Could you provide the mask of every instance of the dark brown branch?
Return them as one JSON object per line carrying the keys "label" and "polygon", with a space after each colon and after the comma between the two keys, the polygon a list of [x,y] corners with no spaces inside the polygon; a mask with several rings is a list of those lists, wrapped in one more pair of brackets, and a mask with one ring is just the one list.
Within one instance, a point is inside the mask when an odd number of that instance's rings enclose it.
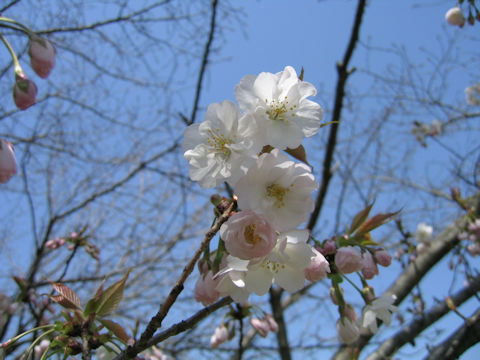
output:
{"label": "dark brown branch", "polygon": [[210,22],[210,28],[208,38],[205,47],[203,55],[202,62],[197,82],[195,97],[190,119],[188,119],[187,125],[194,124],[195,120],[201,93],[202,85],[207,64],[214,36],[216,24],[216,20],[217,0],[212,0],[212,10]]}
{"label": "dark brown branch", "polygon": [[214,225],[206,234],[200,246],[197,250],[192,258],[184,268],[179,278],[167,297],[164,303],[160,307],[156,315],[152,317],[146,328],[139,339],[133,346],[129,346],[117,359],[130,359],[148,347],[148,342],[153,336],[156,330],[161,327],[163,319],[166,317],[170,309],[180,294],[183,290],[185,281],[192,272],[196,263],[204,251],[206,247],[219,230],[222,224],[227,220],[235,205],[235,202],[232,202],[226,211],[219,217]]}
{"label": "dark brown branch", "polygon": [[215,303],[204,308],[189,318],[171,326],[170,328],[156,335],[149,340],[147,344],[146,348],[153,346],[165,340],[170,337],[181,333],[189,329],[190,329],[202,320],[217,310],[229,304],[233,301],[230,297],[224,297]]}
{"label": "dark brown branch", "polygon": [[278,346],[278,350],[281,360],[290,360],[291,356],[287,333],[286,325],[284,320],[282,303],[281,302],[281,298],[283,290],[279,288],[271,288],[269,293],[270,297],[270,302],[272,311],[274,318],[278,325],[278,332],[276,333]]}
{"label": "dark brown branch", "polygon": [[366,0],[359,0],[358,3],[353,27],[348,45],[345,53],[342,62],[337,63],[337,68],[338,78],[336,87],[334,107],[331,120],[336,122],[330,125],[330,130],[323,165],[321,185],[317,196],[314,210],[311,215],[308,225],[309,230],[313,230],[320,215],[327,192],[330,181],[333,175],[331,170],[335,148],[337,140],[337,134],[343,106],[343,102],[345,95],[345,90],[347,79],[354,69],[348,69],[352,55],[359,38],[359,33],[364,11],[366,4]]}
{"label": "dark brown branch", "polygon": [[447,360],[452,360],[459,359],[461,354],[480,341],[480,309],[478,309],[473,316],[467,319],[464,325],[454,331],[452,335],[442,343],[435,347],[425,359],[426,360],[434,360],[438,359]]}
{"label": "dark brown branch", "polygon": [[[380,347],[367,358],[367,360],[380,360],[389,358],[400,348],[406,344],[413,341],[418,334],[419,334],[450,311],[450,309],[445,300],[435,306],[431,309],[421,314],[389,339],[383,342]],[[467,287],[463,288],[450,298],[456,306],[459,306],[474,295],[480,290],[480,274],[470,282]]]}

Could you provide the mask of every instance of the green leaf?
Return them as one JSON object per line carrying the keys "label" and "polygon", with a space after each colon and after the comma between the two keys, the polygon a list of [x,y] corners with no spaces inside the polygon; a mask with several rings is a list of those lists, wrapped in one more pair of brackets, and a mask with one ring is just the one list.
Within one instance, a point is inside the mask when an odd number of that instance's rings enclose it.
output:
{"label": "green leaf", "polygon": [[107,289],[103,293],[101,297],[97,308],[95,312],[99,316],[104,316],[112,312],[116,309],[123,297],[124,286],[127,279],[132,269],[130,269],[125,275],[122,279],[112,285]]}
{"label": "green leaf", "polygon": [[115,322],[107,319],[99,319],[99,322],[102,324],[109,330],[118,338],[124,342],[126,345],[131,338],[122,326]]}
{"label": "green leaf", "polygon": [[357,230],[359,226],[363,224],[368,217],[369,214],[374,203],[372,203],[362,210],[356,214],[349,229],[348,230],[348,234],[352,234]]}
{"label": "green leaf", "polygon": [[52,300],[58,303],[65,308],[71,310],[82,310],[79,297],[74,291],[67,286],[63,284],[59,283],[52,283],[52,287],[60,294],[58,295],[49,296]]}
{"label": "green leaf", "polygon": [[105,282],[105,280],[103,280],[103,281],[97,290],[93,298],[88,301],[84,313],[84,315],[88,317],[90,315],[96,312],[100,303],[101,298],[103,294],[103,286]]}
{"label": "green leaf", "polygon": [[395,212],[382,214],[384,213],[375,215],[360,226],[356,234],[358,236],[365,234],[386,223],[392,219],[392,217],[396,216],[400,211]]}
{"label": "green leaf", "polygon": [[288,148],[284,151],[296,159],[310,166],[310,165],[307,160],[306,153],[305,149],[304,149],[303,145],[301,145],[294,149]]}

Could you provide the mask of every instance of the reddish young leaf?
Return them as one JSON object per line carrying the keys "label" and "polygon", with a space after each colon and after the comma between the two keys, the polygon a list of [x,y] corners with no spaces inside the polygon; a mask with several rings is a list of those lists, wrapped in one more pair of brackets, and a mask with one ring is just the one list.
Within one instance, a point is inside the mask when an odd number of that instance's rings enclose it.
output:
{"label": "reddish young leaf", "polygon": [[50,296],[51,299],[59,304],[64,307],[71,310],[82,310],[80,300],[77,294],[71,289],[67,286],[63,284],[59,283],[53,283],[52,286],[60,295]]}
{"label": "reddish young leaf", "polygon": [[356,214],[348,230],[348,234],[353,234],[358,227],[363,224],[368,217],[369,214],[374,203],[372,203],[362,210]]}
{"label": "reddish young leaf", "polygon": [[397,211],[397,212],[383,214],[383,213],[375,215],[360,226],[356,234],[358,236],[367,233],[384,224],[391,220],[391,218],[398,214],[401,211]]}

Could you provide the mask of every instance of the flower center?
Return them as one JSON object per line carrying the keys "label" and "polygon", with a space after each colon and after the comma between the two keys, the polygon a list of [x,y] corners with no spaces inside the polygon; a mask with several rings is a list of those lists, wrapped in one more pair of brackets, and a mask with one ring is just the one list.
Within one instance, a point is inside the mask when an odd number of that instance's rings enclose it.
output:
{"label": "flower center", "polygon": [[[286,188],[282,187],[275,183],[268,185],[266,189],[266,196],[274,199],[274,205],[278,208],[285,206],[284,198],[286,194],[290,191],[290,188]],[[289,186],[293,188],[293,184]]]}
{"label": "flower center", "polygon": [[251,224],[247,226],[246,225],[244,232],[244,236],[246,241],[250,244],[255,245],[261,241],[263,239],[257,234],[255,234],[256,226],[255,224]]}
{"label": "flower center", "polygon": [[266,261],[262,263],[261,268],[268,270],[275,274],[278,274],[280,270],[282,270],[286,268],[286,266],[285,265],[278,262],[273,261],[269,260],[266,260]]}
{"label": "flower center", "polygon": [[235,142],[231,139],[227,138],[223,133],[221,133],[219,128],[214,129],[208,129],[209,136],[207,142],[210,147],[210,151],[216,154],[218,154],[226,158],[230,157],[231,151],[227,146]]}
{"label": "flower center", "polygon": [[[276,120],[283,121],[287,123],[289,122],[286,116],[294,117],[295,115],[294,110],[296,109],[297,105],[290,106],[286,95],[283,101],[275,99],[271,100],[265,99],[265,101],[268,107],[266,113],[271,120]],[[288,114],[289,111],[292,114]]]}

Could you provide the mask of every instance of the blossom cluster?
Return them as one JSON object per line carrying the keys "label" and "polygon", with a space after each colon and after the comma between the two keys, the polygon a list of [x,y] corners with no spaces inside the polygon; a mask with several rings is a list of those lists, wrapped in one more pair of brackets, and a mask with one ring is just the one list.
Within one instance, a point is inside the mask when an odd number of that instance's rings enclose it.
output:
{"label": "blossom cluster", "polygon": [[[189,177],[205,188],[215,187],[226,181],[233,189],[234,200],[217,197],[213,199],[218,214],[227,208],[226,204],[236,201],[238,207],[221,227],[218,250],[207,252],[199,264],[200,275],[194,290],[195,299],[206,306],[214,302],[221,296],[229,296],[238,303],[246,305],[250,294],[265,295],[274,284],[289,292],[294,292],[304,287],[306,280],[313,282],[330,276],[334,285],[340,313],[339,337],[344,341],[343,330],[349,311],[338,284],[344,274],[360,272],[364,282],[378,274],[378,265],[390,266],[391,254],[370,240],[369,231],[381,225],[395,214],[382,214],[367,221],[371,205],[357,215],[348,234],[319,243],[311,237],[309,231],[298,227],[308,219],[315,206],[312,196],[318,185],[306,161],[302,144],[303,138],[313,136],[322,126],[323,109],[317,104],[307,98],[316,94],[314,86],[300,78],[292,67],[288,66],[277,74],[263,72],[257,76],[245,76],[235,88],[234,94],[239,105],[229,100],[209,105],[203,123],[190,125],[184,132],[183,151],[189,166]],[[392,302],[365,296],[367,305],[365,327],[375,331],[376,317],[389,321],[383,310],[390,314],[396,309]],[[278,329],[272,318],[267,316],[263,319],[251,318],[251,324],[261,336]],[[231,338],[231,331],[223,324],[215,330],[211,340],[212,348]]]}
{"label": "blossom cluster", "polygon": [[273,283],[291,292],[298,290],[305,285],[305,270],[316,255],[307,241],[310,235],[308,231],[297,229],[308,217],[314,206],[312,194],[318,186],[310,169],[306,164],[294,161],[283,152],[300,147],[304,137],[310,137],[320,129],[323,111],[320,105],[306,98],[316,95],[315,86],[300,79],[292,67],[288,66],[277,74],[263,72],[257,76],[245,76],[235,88],[235,95],[239,106],[228,100],[208,106],[204,122],[190,126],[185,130],[183,143],[184,155],[190,166],[190,178],[206,188],[214,187],[224,182],[233,187],[239,208],[219,230],[225,249],[221,266],[216,269],[205,268],[195,288],[195,298],[205,304],[213,302],[220,296],[230,295],[236,302],[246,302],[250,293],[265,295]]}

